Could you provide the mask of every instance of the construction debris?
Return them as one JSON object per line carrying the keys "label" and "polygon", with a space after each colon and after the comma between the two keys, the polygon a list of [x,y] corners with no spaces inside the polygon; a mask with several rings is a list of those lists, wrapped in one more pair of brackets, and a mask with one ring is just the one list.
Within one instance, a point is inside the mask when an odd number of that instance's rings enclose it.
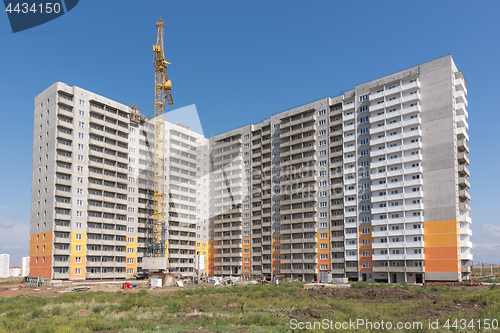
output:
{"label": "construction debris", "polygon": [[424,285],[427,286],[480,286],[483,284],[479,282],[465,281],[463,282],[425,282]]}
{"label": "construction debris", "polygon": [[318,283],[309,283],[304,285],[304,289],[317,289],[321,288],[332,289],[346,289],[351,287],[350,284],[336,284]]}

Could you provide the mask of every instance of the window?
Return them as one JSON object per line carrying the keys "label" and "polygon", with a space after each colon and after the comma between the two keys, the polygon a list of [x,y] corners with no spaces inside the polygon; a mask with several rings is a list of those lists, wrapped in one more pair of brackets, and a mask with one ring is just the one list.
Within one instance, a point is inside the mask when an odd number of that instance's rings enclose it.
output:
{"label": "window", "polygon": [[371,268],[371,262],[363,262],[362,265],[363,268]]}
{"label": "window", "polygon": [[78,134],[78,138],[80,139],[84,139],[84,133],[79,132]]}
{"label": "window", "polygon": [[75,263],[81,263],[82,262],[81,257],[75,257]]}
{"label": "window", "polygon": [[362,240],[362,245],[370,245],[371,244],[371,240],[369,239],[364,239],[366,240]]}
{"label": "window", "polygon": [[79,127],[82,128],[84,128],[84,123],[80,121],[79,123]]}
{"label": "window", "polygon": [[84,171],[83,166],[78,166],[77,169],[78,172],[83,172]]}
{"label": "window", "polygon": [[328,270],[328,265],[320,265],[320,270]]}
{"label": "window", "polygon": [[280,251],[280,246],[274,246],[274,251]]}
{"label": "window", "polygon": [[84,159],[83,155],[78,155],[78,161],[84,161]]}
{"label": "window", "polygon": [[82,252],[82,246],[78,245],[75,246],[75,251],[78,252]]}
{"label": "window", "polygon": [[319,141],[319,146],[323,146],[326,145],[326,140],[323,140]]}
{"label": "window", "polygon": [[82,269],[79,268],[75,269],[75,275],[81,275],[81,270]]}
{"label": "window", "polygon": [[327,202],[320,202],[319,206],[322,207],[327,207]]}
{"label": "window", "polygon": [[82,240],[82,234],[77,234],[79,233],[75,234],[75,239],[78,240]]}
{"label": "window", "polygon": [[77,200],[77,206],[83,206],[83,201],[81,200]]}
{"label": "window", "polygon": [[326,110],[324,108],[322,111],[321,109],[318,113],[319,116],[325,115],[326,114]]}
{"label": "window", "polygon": [[326,130],[323,130],[319,131],[319,136],[323,136],[326,135]]}
{"label": "window", "polygon": [[127,248],[127,252],[132,254],[133,252],[134,254],[134,248]]}
{"label": "window", "polygon": [[328,215],[328,213],[326,212],[321,212],[319,215],[320,218],[326,218]]}
{"label": "window", "polygon": [[326,124],[326,120],[320,120],[318,123],[319,126],[324,126]]}
{"label": "window", "polygon": [[83,212],[81,211],[77,211],[76,217],[77,216],[78,217],[82,217],[83,216]]}
{"label": "window", "polygon": [[84,106],[85,105],[85,101],[80,99],[79,101],[79,105]]}
{"label": "window", "polygon": [[327,239],[328,237],[328,233],[320,233],[320,239]]}
{"label": "window", "polygon": [[76,224],[76,228],[79,229],[83,228],[82,227],[82,223],[81,222],[77,222]]}
{"label": "window", "polygon": [[326,150],[323,150],[319,152],[319,156],[326,156]]}
{"label": "window", "polygon": [[362,251],[362,256],[365,257],[370,257],[371,255],[371,251]]}
{"label": "window", "polygon": [[368,100],[368,94],[364,95],[363,95],[359,97],[359,101],[361,102],[362,101]]}
{"label": "window", "polygon": [[370,230],[371,232],[370,228],[362,228],[362,234],[370,234]]}
{"label": "window", "polygon": [[85,115],[84,111],[79,110],[81,111],[79,111],[79,116],[84,117]]}
{"label": "window", "polygon": [[77,193],[78,195],[82,195],[83,194],[83,190],[81,189],[77,189]]}
{"label": "window", "polygon": [[328,254],[320,254],[320,260],[328,260]]}

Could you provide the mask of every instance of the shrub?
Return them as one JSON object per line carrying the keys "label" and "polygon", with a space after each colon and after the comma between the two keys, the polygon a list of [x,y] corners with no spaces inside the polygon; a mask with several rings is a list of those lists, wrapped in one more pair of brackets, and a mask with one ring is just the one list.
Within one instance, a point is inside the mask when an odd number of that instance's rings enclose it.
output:
{"label": "shrub", "polygon": [[167,306],[167,311],[170,313],[177,313],[179,310],[181,306],[179,302],[175,301],[171,301]]}
{"label": "shrub", "polygon": [[351,288],[360,289],[365,288],[369,288],[370,286],[371,285],[367,282],[362,281],[358,281],[351,284]]}

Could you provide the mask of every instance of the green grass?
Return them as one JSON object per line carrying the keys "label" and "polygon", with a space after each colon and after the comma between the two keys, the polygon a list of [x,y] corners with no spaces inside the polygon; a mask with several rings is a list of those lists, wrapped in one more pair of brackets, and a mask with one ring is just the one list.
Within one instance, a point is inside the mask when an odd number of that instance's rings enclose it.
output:
{"label": "green grass", "polygon": [[[445,309],[440,320],[453,319],[500,319],[500,288],[495,287],[485,290],[467,288],[455,289],[447,287],[415,287],[404,284],[396,285],[358,282],[352,284],[352,290],[305,290],[302,283],[283,283],[278,288],[273,285],[255,285],[222,287],[200,286],[179,290],[170,294],[151,295],[144,289],[137,293],[118,292],[114,293],[97,292],[69,293],[50,298],[16,296],[10,298],[0,297],[0,332],[154,332],[177,332],[202,328],[206,331],[229,332],[244,328],[249,332],[292,332],[289,320],[308,321],[318,321],[324,319],[335,321],[347,321],[360,318],[372,321],[421,321],[426,324],[430,314]],[[457,304],[475,303],[477,311],[461,311]],[[424,326],[424,330],[406,330],[403,332],[437,332]],[[359,329],[345,332],[370,332],[367,330]],[[367,296],[375,292],[379,295],[374,299]],[[452,332],[443,328],[438,332]]]}

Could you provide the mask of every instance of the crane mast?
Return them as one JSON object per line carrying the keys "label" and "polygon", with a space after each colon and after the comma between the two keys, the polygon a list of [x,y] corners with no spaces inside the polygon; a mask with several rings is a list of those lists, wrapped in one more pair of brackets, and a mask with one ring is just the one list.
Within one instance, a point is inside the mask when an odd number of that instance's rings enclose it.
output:
{"label": "crane mast", "polygon": [[167,77],[166,70],[169,63],[165,60],[163,39],[164,33],[164,23],[160,18],[156,24],[158,30],[157,37],[157,41],[153,48],[155,55],[154,66],[155,64],[155,107],[154,130],[154,210],[152,230],[152,240],[150,248],[152,257],[166,257],[167,253],[166,224],[165,215],[165,127],[164,118],[166,100],[169,105],[173,105],[173,100],[171,94],[171,82]]}

